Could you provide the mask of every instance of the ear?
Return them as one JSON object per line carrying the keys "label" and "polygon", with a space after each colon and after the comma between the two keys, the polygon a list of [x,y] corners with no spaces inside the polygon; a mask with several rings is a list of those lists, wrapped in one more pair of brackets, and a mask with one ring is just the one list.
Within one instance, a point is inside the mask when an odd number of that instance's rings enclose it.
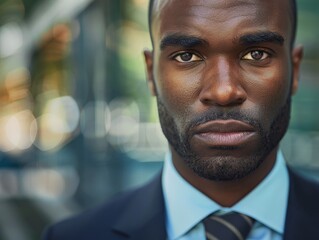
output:
{"label": "ear", "polygon": [[152,95],[155,96],[157,95],[156,90],[155,81],[154,83],[153,66],[154,66],[153,61],[153,52],[149,50],[144,50],[144,58],[146,66],[147,81],[149,89]]}
{"label": "ear", "polygon": [[300,69],[301,62],[303,57],[303,46],[299,45],[295,47],[292,52],[292,56],[293,72],[293,76],[292,91],[293,96],[297,91],[299,83]]}

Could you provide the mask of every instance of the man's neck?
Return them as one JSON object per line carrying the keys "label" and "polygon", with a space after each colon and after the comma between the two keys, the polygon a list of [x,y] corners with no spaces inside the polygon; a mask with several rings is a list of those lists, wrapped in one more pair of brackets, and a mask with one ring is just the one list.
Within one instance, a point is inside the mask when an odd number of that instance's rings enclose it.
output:
{"label": "man's neck", "polygon": [[255,170],[247,176],[241,179],[236,180],[232,181],[213,181],[203,178],[199,176],[191,170],[173,149],[171,149],[172,152],[173,164],[177,171],[183,178],[200,191],[213,200],[219,204],[224,207],[231,207],[239,201],[255,188],[270,172],[275,164],[278,148],[275,148],[265,159],[261,165]]}

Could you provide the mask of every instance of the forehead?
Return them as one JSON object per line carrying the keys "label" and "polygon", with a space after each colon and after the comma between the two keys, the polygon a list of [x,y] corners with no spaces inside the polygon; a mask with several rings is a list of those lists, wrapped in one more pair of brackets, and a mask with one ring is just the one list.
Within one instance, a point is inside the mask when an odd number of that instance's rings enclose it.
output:
{"label": "forehead", "polygon": [[290,38],[292,31],[292,22],[290,2],[287,0],[232,0],[155,0],[153,8],[154,12],[152,25],[155,45],[159,39],[168,34],[179,32],[188,33],[194,35],[200,35],[205,37],[214,36],[224,37],[224,39],[233,35],[233,37],[245,32],[264,31],[271,31],[278,32],[286,38]]}

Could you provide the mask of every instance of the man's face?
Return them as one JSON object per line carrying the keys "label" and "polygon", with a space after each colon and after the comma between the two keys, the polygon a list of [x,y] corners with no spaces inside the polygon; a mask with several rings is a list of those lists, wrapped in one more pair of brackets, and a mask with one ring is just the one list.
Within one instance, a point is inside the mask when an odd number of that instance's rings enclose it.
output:
{"label": "man's face", "polygon": [[264,0],[247,0],[243,1],[233,0],[167,0],[158,4],[152,26],[154,49],[153,53],[145,53],[150,87],[157,99],[162,129],[172,148],[185,163],[200,176],[214,180],[231,180],[244,177],[257,168],[278,144],[285,132],[289,122],[291,94],[296,91],[299,66],[302,53],[301,49],[291,50],[292,20],[289,14],[289,1]]}

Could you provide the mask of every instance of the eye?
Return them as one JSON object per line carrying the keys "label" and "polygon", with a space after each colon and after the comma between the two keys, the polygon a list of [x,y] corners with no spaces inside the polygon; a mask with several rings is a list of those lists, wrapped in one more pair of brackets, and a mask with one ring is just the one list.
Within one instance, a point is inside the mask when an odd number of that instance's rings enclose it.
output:
{"label": "eye", "polygon": [[269,57],[269,54],[264,51],[260,50],[253,50],[255,51],[251,51],[242,57],[243,61],[244,60],[261,61]]}
{"label": "eye", "polygon": [[174,57],[174,61],[175,60],[181,63],[188,63],[193,62],[200,61],[203,59],[201,58],[197,55],[193,53],[189,52],[183,52],[178,54],[177,53]]}

